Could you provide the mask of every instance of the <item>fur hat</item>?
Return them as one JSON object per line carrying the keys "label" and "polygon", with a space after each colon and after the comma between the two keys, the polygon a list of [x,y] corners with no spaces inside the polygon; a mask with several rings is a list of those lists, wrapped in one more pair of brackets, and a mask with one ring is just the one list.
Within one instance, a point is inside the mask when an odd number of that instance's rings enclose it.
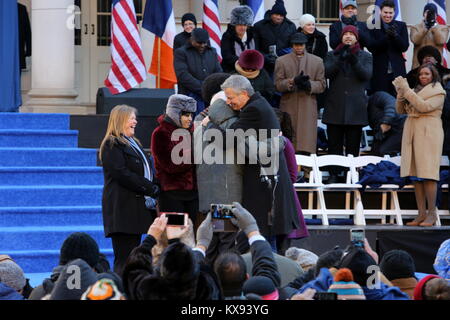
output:
{"label": "fur hat", "polygon": [[[175,242],[164,250],[160,259],[159,270],[160,276],[168,281],[172,281],[180,283],[185,282],[189,282],[198,277],[199,271],[199,266],[196,262],[191,249],[183,243],[179,242]],[[183,268],[179,269],[181,265]]]}
{"label": "fur hat", "polygon": [[279,14],[283,16],[286,16],[287,14],[287,12],[285,8],[284,1],[282,0],[276,0],[276,1],[272,8],[271,9],[270,14]]}
{"label": "fur hat", "polygon": [[415,276],[415,267],[414,260],[408,252],[401,250],[392,250],[385,253],[380,263],[381,272],[385,275],[388,280],[392,280],[404,278],[410,278]]}
{"label": "fur hat", "polygon": [[306,271],[316,265],[319,257],[317,255],[310,251],[304,249],[293,247],[292,247],[285,251],[285,256],[291,259],[296,262],[301,266],[304,271]]}
{"label": "fur hat", "polygon": [[338,300],[365,300],[366,298],[362,289],[361,286],[353,281],[353,275],[350,269],[346,268],[341,268],[343,269],[338,270],[334,277],[334,281],[330,287],[329,286],[328,292],[335,292],[338,296]]}
{"label": "fur hat", "polygon": [[181,20],[182,24],[182,27],[186,21],[192,21],[195,25],[195,26],[197,25],[197,21],[195,15],[191,13],[186,13],[182,16]]}
{"label": "fur hat", "polygon": [[300,18],[299,22],[299,26],[303,29],[306,24],[309,23],[316,23],[316,21],[315,17],[310,14],[303,14]]}
{"label": "fur hat", "polygon": [[197,104],[196,100],[188,96],[180,94],[175,94],[170,96],[166,108],[166,115],[179,127],[181,127],[181,113],[186,112],[195,113],[197,109]]}
{"label": "fur hat", "polygon": [[256,276],[248,278],[244,284],[242,289],[244,296],[251,293],[259,295],[263,300],[279,300],[279,293],[273,282],[270,278],[263,276]]}
{"label": "fur hat", "polygon": [[414,290],[413,296],[414,300],[424,300],[423,296],[425,289],[426,283],[430,280],[436,278],[440,278],[439,276],[435,275],[428,275],[426,276],[418,282]]}
{"label": "fur hat", "polygon": [[17,291],[21,290],[25,287],[26,281],[22,268],[13,261],[9,256],[5,255],[0,255],[0,282]]}
{"label": "fur hat", "polygon": [[61,246],[60,253],[60,265],[64,265],[73,260],[78,259],[82,259],[89,264],[92,268],[98,263],[100,258],[100,254],[98,245],[94,239],[88,234],[83,232],[75,232],[68,236]]}
{"label": "fur hat", "polygon": [[341,40],[346,32],[350,32],[354,34],[357,40],[359,40],[359,34],[358,30],[355,26],[351,25],[347,25],[342,29],[341,36]]}
{"label": "fur hat", "polygon": [[428,10],[429,11],[431,11],[435,13],[438,11],[436,5],[432,3],[427,3],[424,7],[423,13]]}
{"label": "fur hat", "polygon": [[376,261],[363,249],[359,248],[353,248],[345,255],[342,258],[339,265],[339,268],[347,268],[351,270],[353,274],[355,282],[362,286],[366,286],[367,280],[370,275],[367,271],[368,267],[377,265]]}
{"label": "fur hat", "polygon": [[208,106],[211,102],[211,100],[214,95],[220,91],[222,91],[221,86],[225,81],[228,77],[232,76],[228,73],[214,73],[205,78],[205,79],[202,84],[202,98]]}
{"label": "fur hat", "polygon": [[263,68],[264,64],[264,57],[259,51],[255,50],[244,50],[239,57],[238,63],[241,68],[250,69],[260,70]]}
{"label": "fur hat", "polygon": [[254,15],[253,11],[250,7],[246,5],[242,5],[242,6],[235,7],[231,12],[230,23],[232,25],[244,25],[251,26],[253,23],[254,19]]}
{"label": "fur hat", "polygon": [[51,293],[50,300],[79,300],[87,289],[97,281],[97,275],[87,263],[81,259],[76,259],[65,266],[60,275]]}
{"label": "fur hat", "polygon": [[433,46],[424,46],[418,51],[417,56],[417,57],[419,64],[422,64],[424,59],[426,56],[430,56],[434,57],[438,64],[441,64],[442,59],[440,51],[435,47]]}

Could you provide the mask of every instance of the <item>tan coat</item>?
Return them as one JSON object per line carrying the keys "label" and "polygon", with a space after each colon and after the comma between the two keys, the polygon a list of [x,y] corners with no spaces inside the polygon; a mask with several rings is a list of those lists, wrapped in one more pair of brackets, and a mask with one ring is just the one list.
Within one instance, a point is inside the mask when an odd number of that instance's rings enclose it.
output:
{"label": "tan coat", "polygon": [[[281,100],[280,109],[290,114],[295,133],[294,140],[294,145],[296,152],[303,151],[311,153],[316,153],[317,136],[317,123],[318,115],[316,95],[325,91],[326,83],[324,72],[324,67],[322,59],[314,55],[307,53],[299,59],[294,52],[292,52],[277,59],[275,64],[274,79],[277,90],[283,94]],[[302,72],[310,77],[311,87],[311,92],[299,91],[295,86],[289,90],[288,82]]]}
{"label": "tan coat", "polygon": [[397,97],[396,109],[398,114],[407,114],[408,118],[405,122],[403,132],[401,154],[401,177],[414,176],[427,179],[439,180],[439,171],[444,137],[441,116],[446,93],[439,82],[434,85],[430,84],[426,86],[416,94],[412,89],[407,89],[404,94],[404,98]]}
{"label": "tan coat", "polygon": [[449,27],[442,25],[437,25],[429,29],[426,28],[423,22],[419,24],[411,27],[410,34],[410,38],[412,43],[414,44],[413,61],[412,70],[419,66],[417,55],[420,49],[425,46],[432,46],[437,48],[442,56],[443,52],[443,47],[447,40],[449,32]]}

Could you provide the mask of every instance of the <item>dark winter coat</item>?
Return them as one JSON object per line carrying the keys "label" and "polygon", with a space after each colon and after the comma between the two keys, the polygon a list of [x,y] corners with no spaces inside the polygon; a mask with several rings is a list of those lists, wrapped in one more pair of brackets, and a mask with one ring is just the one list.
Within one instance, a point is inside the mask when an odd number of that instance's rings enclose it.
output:
{"label": "dark winter coat", "polygon": [[[298,228],[299,224],[295,204],[295,199],[284,155],[281,151],[279,155],[279,169],[278,173],[279,179],[275,192],[275,197],[273,215],[270,211],[272,207],[273,191],[266,182],[261,181],[261,174],[260,166],[256,164],[246,164],[244,167],[243,184],[243,207],[253,214],[256,220],[261,232],[265,236],[280,234],[288,234],[294,229]],[[250,99],[241,111],[239,120],[232,125],[230,129],[242,129],[245,131],[249,129],[276,129],[280,130],[280,125],[276,115],[269,103],[257,92]],[[271,227],[268,222],[271,217],[274,225]],[[276,185],[272,180],[272,187]]]}
{"label": "dark winter coat", "polygon": [[276,45],[277,52],[278,56],[284,55],[281,50],[288,48],[291,48],[290,37],[297,32],[295,24],[285,17],[284,21],[279,26],[272,23],[270,15],[270,9],[265,14],[265,18],[254,25],[254,34],[256,49],[264,55],[265,59],[265,69],[271,74],[273,71],[275,64],[275,60],[269,58],[269,47],[272,45]]}
{"label": "dark winter coat", "polygon": [[[334,50],[341,42],[341,36],[343,28],[343,24],[341,20],[336,22],[330,25],[329,34],[329,41],[330,47]],[[359,35],[359,42],[362,49],[368,46],[370,41],[369,30],[365,22],[357,22],[357,27]]]}
{"label": "dark winter coat", "polygon": [[[142,234],[146,233],[155,216],[155,212],[146,208],[144,195],[154,197],[154,183],[144,177],[143,159],[135,152],[131,146],[118,142],[114,144],[110,138],[105,144],[101,151],[101,155],[104,177],[104,184],[102,202],[102,208],[105,236],[109,237],[112,233]],[[152,160],[148,158],[149,165],[151,166]],[[145,150],[141,150],[145,155]]]}
{"label": "dark winter coat", "polygon": [[353,65],[346,61],[344,62],[339,59],[339,55],[337,55],[332,51],[328,52],[324,62],[325,68],[325,75],[330,81],[329,89],[327,95],[325,107],[322,121],[327,124],[342,125],[357,125],[364,126],[368,124],[367,103],[367,97],[365,92],[368,82],[372,76],[372,54],[361,50],[357,54],[357,63]]}
{"label": "dark winter coat", "polygon": [[174,39],[173,50],[175,50],[189,43],[189,42],[191,35],[192,34],[185,31],[183,31],[175,36]]}
{"label": "dark winter coat", "polygon": [[447,93],[443,109],[441,119],[442,117],[442,123],[444,131],[444,139],[443,154],[450,156],[450,81],[445,85],[444,89],[445,89]]}
{"label": "dark winter coat", "polygon": [[[158,119],[159,126],[153,131],[151,141],[151,149],[155,162],[156,172],[156,176],[161,185],[162,191],[187,190],[196,190],[195,166],[192,161],[189,163],[174,164],[171,158],[172,149],[180,143],[183,143],[184,139],[191,139],[193,130],[184,130],[186,135],[181,138],[177,141],[171,141],[171,137],[173,132],[178,129],[183,130],[178,127],[168,118],[164,115],[161,115]],[[191,141],[189,141],[188,146],[192,146]]]}
{"label": "dark winter coat", "polygon": [[235,62],[238,60],[241,53],[246,50],[255,49],[255,43],[254,39],[253,30],[250,26],[247,30],[247,39],[244,44],[238,36],[233,25],[228,25],[227,30],[223,33],[221,41],[222,66],[223,71],[229,73],[234,72],[235,68]]}
{"label": "dark winter coat", "polygon": [[29,17],[26,6],[19,3],[18,4],[19,30],[19,47],[20,63],[21,69],[26,69],[26,57],[30,57],[32,53],[32,38],[30,22]]}
{"label": "dark winter coat", "polygon": [[193,92],[201,97],[201,89],[203,80],[212,73],[222,72],[222,69],[219,63],[217,54],[214,48],[207,46],[204,52],[201,54],[193,47],[190,42],[174,51],[174,66],[179,88],[178,93],[188,95]]}
{"label": "dark winter coat", "polygon": [[[328,46],[326,38],[326,35],[320,31],[316,28],[313,34],[304,34],[308,37],[308,42],[306,44],[306,48],[307,52],[315,55],[321,58],[322,59],[324,59],[328,51]],[[300,26],[297,30],[297,32],[303,32],[302,28]]]}
{"label": "dark winter coat", "polygon": [[[192,249],[192,261],[186,261],[172,257],[171,261],[164,261],[169,270],[165,276],[161,275],[159,268],[154,268],[152,264],[152,248],[156,245],[156,241],[154,237],[149,234],[140,246],[134,249],[129,256],[128,261],[123,274],[123,281],[125,292],[129,300],[221,300],[222,297],[218,280],[211,268],[205,264],[203,254]],[[179,245],[179,239],[174,239],[169,241],[169,246]],[[161,259],[164,259],[167,248],[163,251]],[[172,273],[178,268],[179,273]],[[188,272],[193,268],[193,272]]]}
{"label": "dark winter coat", "polygon": [[371,82],[371,92],[382,91],[392,92],[392,84],[387,78],[389,61],[391,64],[394,78],[406,75],[405,59],[402,53],[407,51],[409,46],[409,40],[407,27],[405,23],[400,21],[394,21],[390,24],[396,25],[397,31],[397,35],[394,39],[387,36],[383,22],[380,29],[374,29],[369,31],[370,41],[367,46],[373,57],[373,69],[377,71],[373,75]]}
{"label": "dark winter coat", "polygon": [[[275,93],[275,87],[273,81],[265,69],[261,69],[259,75],[256,77],[252,79],[248,78],[255,92],[259,92],[266,100],[270,102],[272,100],[273,96]],[[239,72],[234,72],[235,74],[239,74]]]}

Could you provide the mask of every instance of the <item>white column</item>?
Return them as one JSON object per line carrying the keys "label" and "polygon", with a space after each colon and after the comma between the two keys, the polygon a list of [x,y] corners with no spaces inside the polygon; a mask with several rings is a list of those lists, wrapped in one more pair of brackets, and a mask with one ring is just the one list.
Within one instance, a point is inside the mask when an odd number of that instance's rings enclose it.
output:
{"label": "white column", "polygon": [[32,0],[32,45],[33,49],[32,60],[32,90],[29,92],[30,100],[27,105],[73,105],[78,94],[75,89],[75,63],[74,56],[75,52],[74,39],[74,30],[70,28],[71,14],[68,8],[73,4],[73,0]]}

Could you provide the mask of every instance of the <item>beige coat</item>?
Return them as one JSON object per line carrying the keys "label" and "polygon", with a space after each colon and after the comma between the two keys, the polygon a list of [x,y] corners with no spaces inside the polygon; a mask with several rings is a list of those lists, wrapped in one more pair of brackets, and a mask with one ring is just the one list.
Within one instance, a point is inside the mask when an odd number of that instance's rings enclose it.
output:
{"label": "beige coat", "polygon": [[412,70],[419,66],[417,55],[420,49],[425,46],[432,46],[437,48],[442,56],[443,52],[443,47],[447,40],[449,32],[449,27],[442,25],[437,25],[429,29],[426,28],[423,22],[419,24],[411,27],[410,34],[410,38],[412,43],[414,44],[413,61]]}
{"label": "beige coat", "polygon": [[438,81],[434,86],[430,84],[426,86],[416,94],[412,89],[407,89],[404,94],[404,98],[400,97],[397,98],[396,109],[398,114],[407,114],[408,118],[405,122],[403,132],[401,154],[401,177],[414,176],[427,179],[439,180],[439,173],[442,151],[444,134],[442,125],[441,116],[446,93],[441,85]]}
{"label": "beige coat", "polygon": [[[277,59],[275,64],[274,79],[277,90],[282,93],[280,109],[290,114],[295,133],[294,140],[294,145],[296,152],[303,151],[316,154],[317,134],[317,123],[318,115],[316,95],[325,91],[326,83],[324,72],[324,67],[322,59],[314,55],[307,53],[301,58],[297,57],[295,53],[292,52]],[[295,86],[289,90],[288,82],[302,72],[310,77],[311,87],[311,92],[299,91]]]}

